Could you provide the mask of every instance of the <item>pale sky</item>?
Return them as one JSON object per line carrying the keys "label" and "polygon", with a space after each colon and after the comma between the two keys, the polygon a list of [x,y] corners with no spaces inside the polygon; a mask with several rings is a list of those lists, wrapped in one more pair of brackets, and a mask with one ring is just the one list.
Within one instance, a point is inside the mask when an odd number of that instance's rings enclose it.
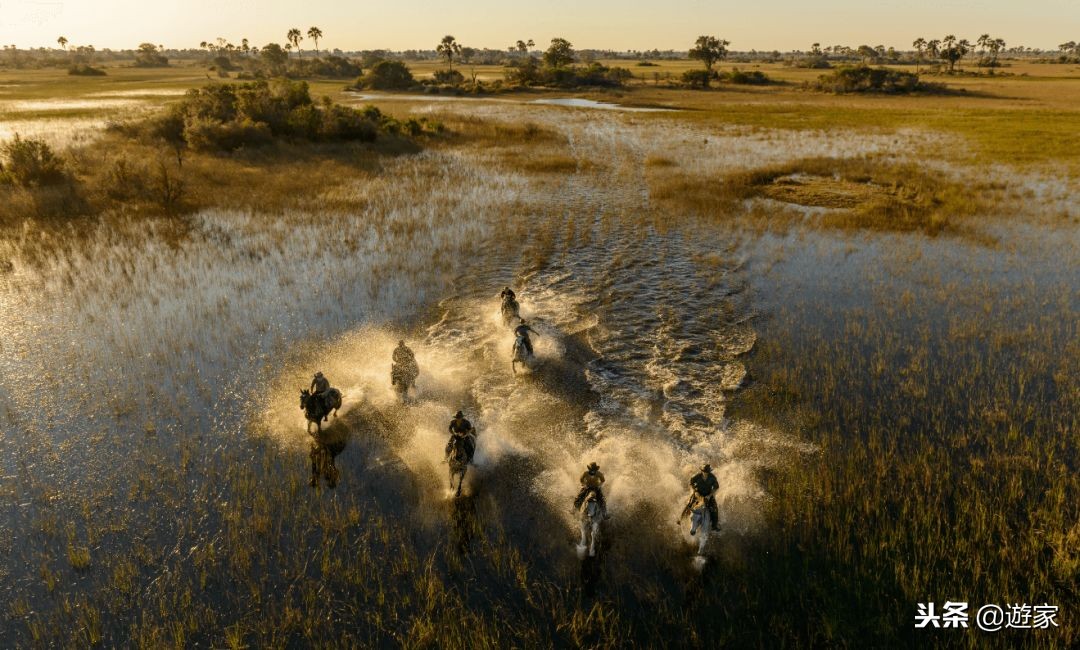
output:
{"label": "pale sky", "polygon": [[[617,49],[688,49],[698,35],[709,34],[729,39],[733,50],[809,49],[810,44],[882,45],[908,49],[915,37],[939,38],[950,32],[974,42],[982,32],[1006,39],[1009,47],[1020,45],[1053,49],[1061,42],[1080,39],[1080,0],[533,0],[446,0],[442,2],[395,0],[0,0],[0,43],[25,47],[52,46],[62,34],[74,45],[92,44],[97,48],[132,48],[145,40],[171,47],[197,47],[200,41],[223,37],[237,44],[245,37],[259,47],[271,41],[284,43],[287,29],[319,26],[324,33],[320,49],[432,49],[444,34],[452,34],[464,45],[502,49],[518,39],[533,39],[540,48],[556,36],[567,38],[578,48]],[[300,46],[311,49],[307,39]]]}

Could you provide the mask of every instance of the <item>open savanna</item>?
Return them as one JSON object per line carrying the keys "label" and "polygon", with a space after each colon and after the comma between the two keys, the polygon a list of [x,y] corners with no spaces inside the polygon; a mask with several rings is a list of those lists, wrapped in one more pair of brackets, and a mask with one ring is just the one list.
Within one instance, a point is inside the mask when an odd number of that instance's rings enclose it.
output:
{"label": "open savanna", "polygon": [[[1080,643],[1080,459],[1076,444],[1080,394],[1077,178],[1080,82],[1062,66],[1015,64],[1027,76],[931,77],[962,93],[900,97],[826,95],[800,87],[821,72],[761,64],[781,84],[696,91],[643,84],[605,92],[537,90],[447,101],[402,96],[355,101],[340,81],[312,81],[312,96],[377,106],[400,120],[424,117],[444,129],[357,145],[282,143],[225,154],[189,153],[181,168],[189,199],[168,211],[148,202],[95,198],[110,163],[171,163],[172,152],[100,128],[107,121],[141,118],[209,80],[199,66],[146,71],[110,66],[102,79],[36,71],[0,71],[0,111],[6,124],[78,124],[90,137],[57,143],[87,193],[80,219],[34,218],[32,195],[0,234],[0,594],[0,646],[454,647],[1068,647]],[[438,317],[443,300],[465,292],[491,295],[512,279],[529,300],[545,272],[561,277],[611,242],[600,262],[650,273],[676,262],[652,251],[670,242],[721,242],[672,271],[704,286],[730,283],[731,304],[703,305],[718,322],[698,352],[728,354],[746,367],[715,438],[741,440],[743,462],[711,455],[714,465],[748,468],[757,497],[720,503],[731,519],[703,573],[696,572],[663,507],[648,499],[615,512],[616,533],[597,576],[587,577],[560,515],[572,493],[546,501],[546,485],[511,484],[544,454],[505,462],[470,501],[443,502],[440,468],[426,473],[395,410],[358,379],[337,488],[309,488],[308,444],[294,396],[316,363],[336,380],[383,373],[389,347],[402,335],[449,364],[483,367],[480,352],[460,362]],[[1057,629],[1000,631],[914,629],[915,603],[1057,604]],[[634,113],[528,105],[533,98],[573,96],[679,111]],[[622,288],[602,281],[579,297],[584,311],[618,311]],[[663,425],[660,415],[645,412],[633,438]],[[516,523],[508,503],[529,505],[536,521]],[[618,335],[650,341],[628,317]],[[690,61],[640,68],[644,73],[689,69]],[[113,98],[140,99],[139,105],[92,103]],[[652,466],[641,477],[663,494]],[[685,382],[643,388],[661,395]],[[666,314],[662,301],[641,320]],[[437,457],[441,437],[423,447]]]}

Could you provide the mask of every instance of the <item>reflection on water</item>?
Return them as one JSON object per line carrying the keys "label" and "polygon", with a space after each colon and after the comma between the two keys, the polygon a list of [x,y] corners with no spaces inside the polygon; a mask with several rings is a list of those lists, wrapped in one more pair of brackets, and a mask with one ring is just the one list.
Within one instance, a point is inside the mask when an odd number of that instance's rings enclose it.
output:
{"label": "reflection on water", "polygon": [[[458,556],[473,557],[488,543],[526,554],[536,574],[579,579],[587,597],[601,588],[604,571],[655,576],[658,554],[689,556],[676,521],[694,469],[707,460],[717,468],[725,539],[760,530],[768,496],[766,479],[814,449],[800,441],[797,421],[774,427],[732,416],[729,406],[754,385],[748,358],[790,326],[771,317],[792,301],[829,303],[828,326],[846,354],[873,356],[858,336],[859,314],[926,295],[961,296],[965,290],[1006,289],[1001,321],[1031,313],[1040,290],[1055,286],[1053,314],[1075,313],[1076,229],[1050,237],[1036,232],[1012,250],[910,236],[746,235],[725,225],[654,218],[643,162],[675,137],[630,127],[616,115],[570,117],[548,108],[538,117],[563,130],[575,158],[605,163],[562,179],[554,190],[457,153],[431,153],[393,163],[383,177],[345,189],[364,195],[363,214],[291,213],[274,216],[214,211],[196,215],[182,237],[155,223],[110,223],[70,243],[30,227],[0,242],[0,308],[0,522],[15,534],[0,537],[0,587],[6,601],[26,600],[26,611],[56,611],[44,575],[60,574],[68,593],[91,597],[101,581],[131,575],[131,594],[162,604],[186,578],[206,609],[240,610],[233,586],[202,587],[198,563],[234,547],[282,550],[273,562],[309,555],[322,527],[346,529],[350,554],[375,542],[367,526],[381,513],[396,522],[422,555],[449,541]],[[612,519],[605,555],[574,565],[577,522],[571,507],[581,469],[590,461],[601,464]],[[467,497],[446,501],[442,454],[448,419],[461,407],[481,432]],[[499,318],[497,292],[506,283],[518,288],[523,314],[536,331],[537,371],[515,379],[510,368],[511,335]],[[317,366],[344,392],[340,418],[309,440],[295,397]],[[710,159],[724,145],[767,161],[786,154],[787,133],[764,145],[760,133],[710,141],[676,130],[707,171],[732,163]],[[415,350],[421,373],[409,404],[402,404],[388,382],[393,346],[403,336]],[[983,302],[940,300],[928,316],[946,330],[978,318]],[[267,600],[299,578],[256,564]],[[128,602],[102,605],[114,646],[131,641],[119,620]],[[808,138],[796,142],[795,153],[857,146]],[[0,632],[2,645],[24,645],[29,635],[23,628]],[[283,486],[275,497],[308,511],[289,513],[270,500],[265,484]],[[315,499],[303,481],[333,489],[332,498]],[[353,583],[325,597],[343,604],[358,586]],[[869,137],[859,145],[873,151],[888,143]],[[90,566],[78,568],[83,547],[92,555]],[[901,316],[890,322],[899,333],[909,325]]]}

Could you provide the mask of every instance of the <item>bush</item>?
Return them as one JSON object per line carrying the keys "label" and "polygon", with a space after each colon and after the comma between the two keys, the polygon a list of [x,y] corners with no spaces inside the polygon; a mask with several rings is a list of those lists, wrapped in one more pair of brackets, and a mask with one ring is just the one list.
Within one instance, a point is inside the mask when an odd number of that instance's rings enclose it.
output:
{"label": "bush", "polygon": [[459,70],[438,70],[433,73],[434,81],[437,83],[451,85],[461,85],[464,81],[464,76]]}
{"label": "bush", "polygon": [[725,73],[719,77],[723,80],[733,84],[744,85],[767,85],[772,81],[764,72],[757,70],[746,72],[736,68],[729,73]]}
{"label": "bush", "polygon": [[831,74],[821,75],[817,81],[809,84],[810,88],[826,92],[831,92],[839,94],[860,93],[904,94],[927,89],[927,85],[920,83],[918,75],[912,73],[862,65],[862,66],[840,68]]}
{"label": "bush", "polygon": [[337,56],[329,56],[324,58],[314,59],[296,59],[289,62],[286,74],[291,77],[321,77],[341,79],[354,78],[364,73],[361,66],[345,58]]}
{"label": "bush", "polygon": [[323,139],[332,140],[354,140],[364,142],[371,142],[376,139],[378,130],[377,124],[381,114],[374,121],[363,112],[350,108],[336,105],[332,105],[325,108],[322,112],[322,117],[319,134]]}
{"label": "bush", "polygon": [[681,77],[683,82],[688,84],[693,87],[705,88],[709,86],[710,82],[718,78],[717,72],[700,69],[692,69],[684,72]]}
{"label": "bush", "polygon": [[401,90],[413,87],[416,83],[407,66],[402,61],[380,61],[364,76],[358,80],[357,86],[380,90]]}
{"label": "bush", "polygon": [[0,180],[25,187],[32,187],[52,185],[64,182],[68,177],[63,162],[44,141],[36,139],[22,139],[17,133],[13,140],[0,146],[0,155],[4,160],[4,164],[0,166]]}
{"label": "bush", "polygon": [[184,138],[188,146],[197,151],[232,151],[248,146],[261,146],[272,141],[272,134],[267,124],[254,122],[246,118],[224,122],[206,118],[193,117],[185,124]]}
{"label": "bush", "polygon": [[107,72],[103,69],[94,67],[88,64],[82,63],[78,63],[68,67],[68,74],[78,76],[105,76]]}

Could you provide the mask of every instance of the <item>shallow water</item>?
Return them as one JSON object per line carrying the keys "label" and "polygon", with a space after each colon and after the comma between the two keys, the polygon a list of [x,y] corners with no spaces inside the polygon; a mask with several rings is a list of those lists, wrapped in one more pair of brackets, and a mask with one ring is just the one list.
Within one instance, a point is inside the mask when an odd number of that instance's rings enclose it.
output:
{"label": "shallow water", "polygon": [[[436,547],[454,527],[444,510],[448,482],[441,455],[449,415],[461,407],[480,430],[476,463],[466,479],[466,494],[480,519],[500,522],[516,548],[528,549],[542,576],[573,574],[576,525],[568,506],[585,463],[596,460],[606,474],[618,563],[645,576],[656,570],[643,546],[691,556],[675,523],[694,467],[711,461],[721,481],[721,520],[730,539],[759,530],[768,493],[761,475],[820,451],[802,441],[797,418],[782,428],[730,415],[728,406],[753,384],[752,358],[762,336],[775,340],[790,333],[773,316],[791,305],[829,304],[829,311],[804,322],[841,333],[850,314],[914,293],[989,287],[1018,297],[1047,286],[1067,295],[1076,278],[1076,229],[1028,232],[1010,248],[910,235],[750,234],[715,223],[655,217],[645,178],[645,159],[660,152],[713,170],[732,165],[729,152],[743,152],[746,163],[823,150],[874,150],[890,145],[886,137],[847,141],[810,133],[791,151],[791,134],[707,134],[678,129],[666,134],[608,115],[533,107],[530,114],[563,132],[575,158],[605,163],[543,187],[467,154],[440,151],[394,162],[382,177],[341,190],[364,195],[368,207],[360,214],[326,214],[318,209],[276,217],[214,210],[192,218],[192,231],[177,238],[164,224],[109,223],[74,245],[31,227],[0,242],[0,333],[0,509],[1,591],[44,611],[54,608],[39,576],[43,562],[69,580],[67,592],[93,595],[105,569],[73,570],[62,557],[73,539],[101,558],[143,547],[196,547],[214,541],[224,528],[211,505],[236,498],[231,482],[214,480],[242,465],[256,468],[260,482],[305,482],[310,439],[297,400],[314,370],[324,370],[346,400],[324,441],[339,473],[329,499],[345,508],[368,503],[417,527],[415,542],[422,551]],[[518,290],[524,316],[537,331],[538,368],[515,377],[510,368],[511,335],[499,320],[497,292],[506,284]],[[417,393],[403,406],[388,386],[390,351],[400,337],[414,346],[421,369]],[[985,307],[977,300],[935,305],[930,314],[941,323]],[[141,577],[147,591],[170,570],[189,570],[168,554]],[[16,643],[27,640],[23,627],[4,629],[0,641]],[[1075,314],[1075,301],[1054,308]],[[123,643],[122,625],[108,638]],[[519,110],[500,106],[496,118]],[[1068,330],[1048,332],[1058,342]]]}

